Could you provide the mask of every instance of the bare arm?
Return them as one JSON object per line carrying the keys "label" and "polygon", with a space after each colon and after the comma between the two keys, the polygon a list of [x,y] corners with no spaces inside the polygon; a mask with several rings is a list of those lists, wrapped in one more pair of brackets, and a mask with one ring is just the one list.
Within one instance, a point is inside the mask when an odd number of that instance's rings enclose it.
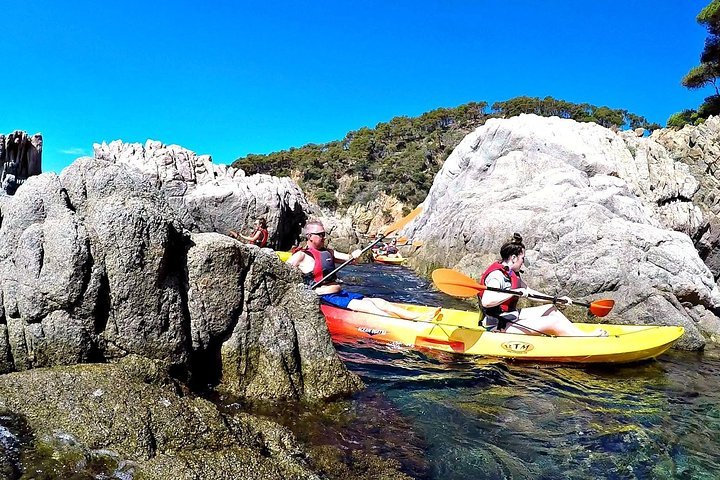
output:
{"label": "bare arm", "polygon": [[261,233],[260,231],[256,231],[253,236],[249,237],[241,234],[238,235],[246,241],[253,242],[257,240],[261,237]]}
{"label": "bare arm", "polygon": [[353,259],[353,260],[359,257],[361,253],[361,250],[357,249],[349,254],[344,253],[333,250],[334,257],[335,263],[342,263],[348,260]]}
{"label": "bare arm", "polygon": [[298,251],[293,254],[286,262],[286,264],[299,268],[300,264],[301,263],[305,256],[304,252],[300,251]]}
{"label": "bare arm", "polygon": [[[493,307],[501,304],[513,296],[514,295],[490,291],[484,291],[481,302],[484,307]],[[503,283],[501,279],[501,272],[493,272],[485,279],[485,283],[488,287],[497,288],[503,288]]]}

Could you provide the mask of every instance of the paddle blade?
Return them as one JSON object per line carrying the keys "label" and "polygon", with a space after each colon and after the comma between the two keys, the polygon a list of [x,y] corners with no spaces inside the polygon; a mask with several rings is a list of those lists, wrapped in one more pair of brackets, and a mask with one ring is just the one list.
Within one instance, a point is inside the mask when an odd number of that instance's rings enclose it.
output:
{"label": "paddle blade", "polygon": [[610,313],[614,305],[614,300],[610,299],[603,299],[594,301],[590,304],[589,311],[594,315],[599,317],[603,317]]}
{"label": "paddle blade", "polygon": [[423,207],[418,206],[406,216],[402,218],[391,224],[383,229],[384,236],[386,236],[405,227],[406,225],[421,213]]}
{"label": "paddle blade", "polygon": [[402,236],[404,237],[399,237],[399,238],[396,243],[397,246],[405,246],[420,247],[424,245],[424,242],[420,241],[414,241],[410,242],[409,238]]}
{"label": "paddle blade", "polygon": [[460,297],[470,297],[475,296],[481,291],[485,289],[484,287],[471,278],[459,272],[449,269],[435,269],[431,275],[434,283],[439,290],[450,295]]}

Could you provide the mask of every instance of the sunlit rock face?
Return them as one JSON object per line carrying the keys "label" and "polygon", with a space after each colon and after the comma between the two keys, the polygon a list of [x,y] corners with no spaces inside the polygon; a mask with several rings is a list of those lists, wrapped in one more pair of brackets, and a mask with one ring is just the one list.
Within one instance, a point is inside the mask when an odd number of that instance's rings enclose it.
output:
{"label": "sunlit rock face", "polygon": [[83,157],[57,175],[48,173],[29,178],[14,196],[0,197],[0,294],[0,372],[79,363],[111,361],[133,354],[162,362],[173,375],[188,382],[217,382],[220,388],[254,399],[327,399],[357,390],[361,382],[346,370],[333,347],[314,293],[302,285],[299,273],[282,264],[273,252],[252,247],[217,233],[189,233],[155,179],[126,164]]}
{"label": "sunlit rock face", "polygon": [[698,127],[689,125],[680,130],[668,129],[657,130],[651,135],[651,139],[666,148],[670,156],[677,162],[687,165],[698,183],[698,187],[691,198],[692,202],[700,208],[703,214],[703,220],[696,229],[689,232],[701,257],[712,271],[716,281],[720,276],[720,117],[711,117]]}
{"label": "sunlit rock face", "polygon": [[[23,371],[0,375],[0,411],[2,415],[0,450],[0,478],[97,478],[174,480],[179,478],[271,480],[328,478],[324,458],[316,449],[297,439],[291,431],[277,423],[269,416],[255,416],[236,408],[221,407],[201,397],[190,395],[165,373],[160,363],[133,354],[113,363],[73,365]],[[368,472],[368,466],[363,466],[364,478],[410,478],[378,459],[378,465]],[[330,455],[341,457],[343,453],[339,447],[330,449]]]}
{"label": "sunlit rock face", "polygon": [[180,220],[187,229],[196,232],[216,232],[225,234],[230,230],[240,231],[249,236],[256,218],[263,217],[267,220],[271,245],[280,249],[287,249],[296,241],[307,218],[315,212],[296,183],[288,177],[277,177],[261,174],[246,176],[244,171],[223,165],[214,164],[209,155],[197,155],[191,151],[176,145],[165,145],[159,142],[148,140],[145,144],[116,141],[94,145],[94,157],[101,160],[128,165],[150,178],[176,211]]}
{"label": "sunlit rock face", "polygon": [[549,293],[567,294],[575,298],[612,297],[618,302],[607,320],[623,323],[683,325],[687,330],[679,346],[692,349],[701,348],[712,333],[702,328],[716,323],[696,320],[718,312],[720,294],[712,272],[698,254],[693,241],[708,229],[707,207],[695,200],[703,182],[714,183],[688,164],[677,160],[656,137],[638,137],[635,132],[615,132],[592,123],[581,123],[565,119],[522,115],[508,119],[492,119],[465,138],[455,149],[435,179],[420,216],[402,233],[433,248],[420,248],[414,262],[427,268],[439,265],[456,267],[478,278],[486,266],[498,257],[499,247],[517,231],[524,236],[529,264],[525,275],[531,286]]}
{"label": "sunlit rock face", "polygon": [[0,135],[0,188],[7,194],[12,195],[23,182],[31,176],[40,174],[42,170],[42,137],[39,133],[31,136],[25,132],[17,130],[7,135]]}

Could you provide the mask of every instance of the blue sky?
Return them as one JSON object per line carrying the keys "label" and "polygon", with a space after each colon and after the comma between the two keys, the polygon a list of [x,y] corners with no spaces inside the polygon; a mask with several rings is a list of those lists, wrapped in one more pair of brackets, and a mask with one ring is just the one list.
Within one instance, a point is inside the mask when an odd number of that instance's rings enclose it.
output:
{"label": "blue sky", "polygon": [[711,91],[689,91],[680,85],[680,78],[697,63],[707,34],[694,18],[710,0],[601,1],[499,1],[470,0],[329,2],[136,1],[112,2],[30,0],[4,3],[0,49],[2,53],[0,134],[19,130],[44,134],[43,170],[58,172],[79,156],[92,154],[92,143],[120,139],[129,143],[154,139],[212,156],[215,163],[230,163],[239,156],[340,139],[349,131],[387,121],[398,115],[415,116],[438,107],[452,107],[472,101],[499,101],[522,95],[556,98],[626,109],[663,125],[671,113],[698,106]]}

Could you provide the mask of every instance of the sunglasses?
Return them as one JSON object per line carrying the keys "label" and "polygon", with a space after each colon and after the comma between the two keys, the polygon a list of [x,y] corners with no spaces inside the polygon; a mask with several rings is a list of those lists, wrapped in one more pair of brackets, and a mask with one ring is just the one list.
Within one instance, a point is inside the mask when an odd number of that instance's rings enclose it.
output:
{"label": "sunglasses", "polygon": [[326,236],[326,232],[322,231],[324,232],[310,232],[309,235],[317,235],[318,237],[325,238]]}

